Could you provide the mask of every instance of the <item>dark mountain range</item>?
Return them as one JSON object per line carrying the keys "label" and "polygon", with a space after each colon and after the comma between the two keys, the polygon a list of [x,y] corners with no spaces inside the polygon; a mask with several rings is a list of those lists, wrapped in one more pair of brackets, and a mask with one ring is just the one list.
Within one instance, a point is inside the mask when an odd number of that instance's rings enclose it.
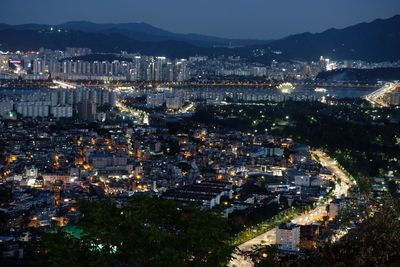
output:
{"label": "dark mountain range", "polygon": [[387,19],[379,19],[369,23],[363,23],[342,29],[331,29],[317,34],[305,33],[290,36],[279,40],[261,44],[251,40],[233,40],[193,34],[175,34],[144,23],[104,24],[98,24],[87,22],[71,22],[56,26],[33,24],[11,26],[6,24],[0,24],[0,50],[35,50],[41,47],[56,49],[65,49],[65,47],[89,47],[95,52],[118,52],[122,50],[130,52],[137,52],[149,55],[161,55],[173,58],[197,55],[237,55],[251,59],[249,60],[269,63],[273,58],[280,61],[297,60],[318,60],[320,56],[328,57],[334,59],[357,59],[371,61],[391,61],[400,60],[400,15]]}
{"label": "dark mountain range", "polygon": [[189,44],[185,42],[177,41],[146,42],[138,41],[123,35],[114,33],[107,34],[68,30],[63,30],[59,31],[55,30],[25,30],[5,29],[0,31],[0,50],[7,51],[12,51],[19,50],[23,51],[30,50],[36,50],[41,47],[52,49],[60,49],[64,50],[67,47],[86,47],[91,48],[94,52],[99,53],[105,52],[112,53],[119,53],[120,51],[137,52],[147,55],[155,55],[166,56],[172,58],[186,57],[197,54],[202,55],[212,55],[229,54],[235,51],[233,49],[218,47],[211,48],[207,47],[200,47]]}
{"label": "dark mountain range", "polygon": [[153,42],[170,40],[179,41],[183,41],[196,46],[205,46],[214,47],[212,46],[234,47],[252,45],[259,45],[268,43],[268,41],[263,40],[241,39],[233,39],[216,37],[190,33],[188,34],[173,33],[153,26],[149,24],[141,22],[137,23],[102,24],[98,24],[84,21],[76,21],[59,25],[60,27],[73,30],[78,30],[90,32],[113,33],[117,33],[142,41],[149,41]]}
{"label": "dark mountain range", "polygon": [[290,36],[283,39],[272,42],[265,46],[257,47],[265,50],[265,54],[259,60],[264,61],[272,58],[281,59],[315,60],[322,56],[335,59],[355,59],[371,61],[391,61],[400,59],[400,15],[387,19],[378,19],[372,22],[359,24],[342,29],[330,29],[321,33],[312,34],[310,33],[304,33]]}
{"label": "dark mountain range", "polygon": [[250,45],[259,45],[268,43],[268,41],[262,40],[236,39],[221,38],[197,34],[184,34],[174,33],[158,28],[146,23],[138,22],[139,23],[100,24],[84,21],[73,21],[58,25],[29,24],[17,25],[0,24],[0,29],[37,30],[47,30],[52,27],[55,29],[63,29],[95,33],[114,34],[119,34],[140,41],[150,42],[173,41],[182,41],[196,46],[217,47],[234,47]]}

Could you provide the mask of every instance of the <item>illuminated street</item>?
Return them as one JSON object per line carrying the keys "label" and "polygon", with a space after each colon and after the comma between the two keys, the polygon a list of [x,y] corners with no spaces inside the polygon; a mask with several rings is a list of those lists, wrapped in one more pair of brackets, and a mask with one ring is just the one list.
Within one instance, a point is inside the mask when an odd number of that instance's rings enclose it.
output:
{"label": "illuminated street", "polygon": [[119,108],[120,111],[127,114],[127,115],[132,116],[135,120],[137,122],[140,124],[148,124],[148,113],[145,112],[141,110],[131,108],[126,106],[120,101],[116,103],[116,107]]}
{"label": "illuminated street", "polygon": [[[336,183],[334,191],[334,196],[339,197],[343,195],[346,195],[350,187],[354,184],[351,180],[340,168],[337,164],[337,162],[325,153],[319,150],[317,150],[312,152],[314,156],[318,157],[321,164],[331,171],[336,177],[340,179],[340,183]],[[309,212],[303,213],[292,219],[293,223],[301,225],[308,225],[316,222],[322,219],[322,217],[326,215],[326,204],[333,200],[329,198],[328,202],[320,203],[316,208]],[[271,229],[271,230],[248,241],[238,246],[238,250],[245,252],[251,251],[255,246],[262,245],[271,245],[276,243],[276,238],[275,229]],[[231,260],[229,266],[234,267],[249,267],[254,265],[250,260],[238,255],[234,255],[235,259]]]}
{"label": "illuminated street", "polygon": [[285,266],[397,266],[400,258],[400,91],[400,0],[272,1],[114,1],[21,1],[2,1],[2,19],[0,25],[0,266],[95,267],[124,266],[218,266],[241,267]]}
{"label": "illuminated street", "polygon": [[383,107],[389,107],[390,105],[385,98],[386,95],[389,95],[395,92],[400,89],[400,84],[398,83],[387,83],[381,88],[373,92],[365,97],[366,100],[375,105],[377,105]]}
{"label": "illuminated street", "polygon": [[76,84],[70,83],[72,82],[68,82],[57,80],[53,80],[53,83],[56,84],[61,88],[69,89],[73,89],[77,88]]}

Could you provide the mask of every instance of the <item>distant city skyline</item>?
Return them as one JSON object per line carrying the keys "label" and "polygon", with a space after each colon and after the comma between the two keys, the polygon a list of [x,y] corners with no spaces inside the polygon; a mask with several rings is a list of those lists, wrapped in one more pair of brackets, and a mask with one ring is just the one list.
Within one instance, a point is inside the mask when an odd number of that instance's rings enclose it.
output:
{"label": "distant city skyline", "polygon": [[351,1],[341,0],[331,1],[311,0],[303,1],[289,0],[271,1],[253,0],[249,1],[239,0],[230,1],[226,0],[213,1],[209,0],[197,1],[170,0],[135,1],[123,0],[105,1],[87,0],[83,1],[73,0],[67,1],[55,0],[28,1],[24,0],[2,0],[2,12],[0,23],[17,24],[31,23],[60,24],[69,21],[83,20],[100,23],[144,22],[169,31],[179,33],[194,33],[232,38],[275,39],[302,32],[319,32],[331,28],[342,28],[358,23],[371,21],[378,18],[387,18],[400,13],[400,2],[396,0],[357,0]]}

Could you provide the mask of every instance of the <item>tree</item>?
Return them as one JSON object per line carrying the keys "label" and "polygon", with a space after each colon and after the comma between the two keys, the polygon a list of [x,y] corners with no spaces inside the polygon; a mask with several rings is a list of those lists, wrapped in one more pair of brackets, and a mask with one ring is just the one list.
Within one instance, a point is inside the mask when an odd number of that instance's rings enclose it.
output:
{"label": "tree", "polygon": [[373,218],[365,220],[362,225],[351,232],[339,242],[331,244],[327,244],[308,254],[301,256],[295,256],[295,257],[277,252],[267,259],[260,257],[258,251],[253,254],[257,263],[256,266],[331,266],[335,267],[344,266],[397,266],[400,261],[400,253],[398,249],[400,245],[400,206],[398,200],[392,198],[388,196],[382,201],[382,206]]}
{"label": "tree", "polygon": [[321,264],[328,266],[398,266],[400,258],[400,254],[398,250],[400,243],[399,203],[390,197],[386,197],[383,202],[380,210],[371,218],[367,220],[357,229],[352,232],[344,239],[342,243],[337,243],[320,248],[307,259],[313,266],[317,266]]}
{"label": "tree", "polygon": [[391,181],[389,181],[388,184],[388,191],[391,196],[394,197],[397,195],[398,187],[397,183],[393,180]]}
{"label": "tree", "polygon": [[83,231],[80,240],[70,234],[57,232],[57,233],[45,235],[39,245],[39,257],[47,262],[46,266],[225,266],[229,260],[233,249],[225,220],[211,213],[202,211],[198,207],[188,206],[183,206],[177,203],[156,198],[142,197],[135,197],[129,205],[119,208],[113,203],[108,201],[88,202],[81,202],[79,206],[83,216],[79,225]]}

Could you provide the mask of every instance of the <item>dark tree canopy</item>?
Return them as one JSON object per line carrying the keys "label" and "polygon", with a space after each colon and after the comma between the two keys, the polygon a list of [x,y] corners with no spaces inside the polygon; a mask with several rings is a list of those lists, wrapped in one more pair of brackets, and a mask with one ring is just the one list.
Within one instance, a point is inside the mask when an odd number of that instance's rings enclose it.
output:
{"label": "dark tree canopy", "polygon": [[70,234],[62,231],[45,235],[39,245],[38,265],[45,266],[194,266],[225,266],[229,260],[233,249],[230,243],[228,230],[224,219],[210,213],[202,211],[196,207],[188,206],[182,206],[178,203],[147,197],[135,197],[128,206],[119,208],[113,203],[104,201],[94,202],[82,202],[79,207],[83,215],[79,226],[83,231],[79,239]]}
{"label": "dark tree canopy", "polygon": [[193,118],[195,122],[210,124],[243,131],[263,133],[266,128],[271,135],[279,136],[292,137],[295,141],[304,143],[313,148],[323,149],[332,156],[357,180],[360,190],[364,192],[369,190],[368,177],[383,176],[391,170],[395,177],[399,175],[400,166],[398,161],[391,160],[399,155],[400,147],[396,138],[400,130],[400,125],[389,119],[399,116],[396,108],[381,109],[373,107],[363,100],[342,99],[336,101],[336,105],[327,105],[317,101],[311,102],[302,102],[292,101],[282,102],[271,105],[266,102],[259,102],[265,106],[228,105],[216,107],[210,106],[199,106]]}
{"label": "dark tree canopy", "polygon": [[[399,266],[400,258],[399,245],[400,247],[400,206],[398,200],[387,197],[382,203],[382,208],[371,218],[367,220],[358,228],[352,231],[340,242],[330,244],[323,246],[309,254],[301,256],[289,255],[279,255],[276,249],[274,252],[270,247],[262,248],[259,253],[254,255],[255,260],[259,262],[255,265],[260,267],[273,266],[330,266],[334,267],[349,266]],[[264,258],[260,255],[266,250],[268,257]]]}

